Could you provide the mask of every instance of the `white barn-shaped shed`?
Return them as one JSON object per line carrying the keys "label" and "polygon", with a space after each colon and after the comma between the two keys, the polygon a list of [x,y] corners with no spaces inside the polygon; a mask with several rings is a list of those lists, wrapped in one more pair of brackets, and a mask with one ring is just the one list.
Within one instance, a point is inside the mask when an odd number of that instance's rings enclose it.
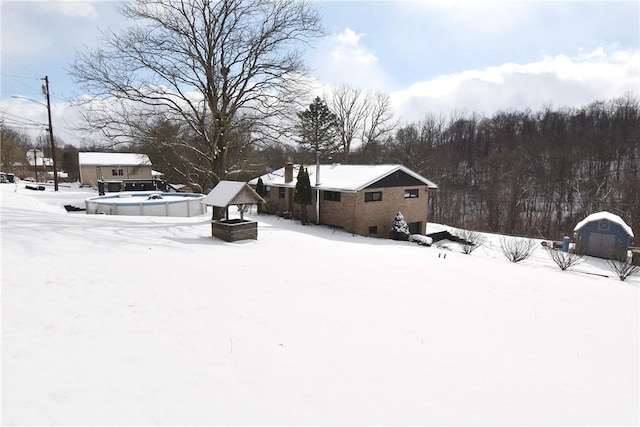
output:
{"label": "white barn-shaped shed", "polygon": [[605,211],[592,214],[588,216],[577,224],[574,229],[576,240],[576,245],[587,255],[604,258],[611,258],[621,252],[626,252],[634,236],[632,230],[624,221],[620,216]]}

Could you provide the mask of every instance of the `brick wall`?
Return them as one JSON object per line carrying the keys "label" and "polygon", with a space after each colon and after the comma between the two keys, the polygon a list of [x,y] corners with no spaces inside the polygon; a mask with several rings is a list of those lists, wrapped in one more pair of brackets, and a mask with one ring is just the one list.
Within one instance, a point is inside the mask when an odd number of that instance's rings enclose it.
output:
{"label": "brick wall", "polygon": [[[408,223],[421,222],[420,234],[425,234],[427,221],[428,193],[426,185],[417,187],[395,187],[379,188],[352,193],[340,192],[340,201],[324,200],[324,192],[320,191],[320,215],[321,223],[342,228],[349,232],[365,236],[388,238],[394,218],[397,212],[401,212]],[[270,197],[264,197],[266,201],[271,201],[278,211],[282,212],[290,210],[297,219],[300,215],[301,207],[293,202],[293,189],[285,189],[286,195],[285,199],[280,199],[278,187],[271,186]],[[310,222],[316,222],[316,190],[313,190],[313,203],[307,207],[308,218]],[[365,202],[365,193],[372,191],[382,192],[382,200]],[[418,198],[405,198],[405,191],[409,189],[418,189]],[[369,233],[370,227],[378,227],[375,235]]]}
{"label": "brick wall", "polygon": [[[369,227],[377,227],[377,233],[375,237],[387,238],[391,230],[393,220],[397,212],[401,212],[405,218],[406,223],[421,222],[420,234],[424,234],[426,230],[428,199],[428,193],[426,185],[419,187],[410,187],[413,189],[418,189],[418,198],[405,198],[405,190],[410,188],[399,187],[364,190],[358,193],[355,202],[355,210],[357,214],[354,221],[353,232],[360,235],[369,236]],[[365,202],[365,193],[371,191],[380,191],[382,194],[382,200],[376,201]]]}

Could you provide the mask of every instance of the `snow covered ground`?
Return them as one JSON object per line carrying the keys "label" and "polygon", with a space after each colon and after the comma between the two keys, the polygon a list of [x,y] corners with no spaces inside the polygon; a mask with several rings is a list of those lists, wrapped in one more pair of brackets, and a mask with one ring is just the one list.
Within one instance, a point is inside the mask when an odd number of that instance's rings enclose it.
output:
{"label": "snow covered ground", "polygon": [[[540,247],[531,259],[512,265],[500,252],[497,237],[467,256],[454,243],[425,247],[410,243],[360,237],[323,226],[307,226],[277,217],[250,215],[259,221],[259,240],[228,243],[210,237],[209,215],[189,218],[106,216],[64,212],[63,204],[80,204],[95,192],[63,187],[59,193],[28,191],[19,184],[1,184],[2,371],[2,424],[52,425],[355,424],[555,424],[639,424],[639,277],[620,282],[601,260],[589,258],[582,264],[562,273]],[[430,224],[429,232],[447,228]]]}

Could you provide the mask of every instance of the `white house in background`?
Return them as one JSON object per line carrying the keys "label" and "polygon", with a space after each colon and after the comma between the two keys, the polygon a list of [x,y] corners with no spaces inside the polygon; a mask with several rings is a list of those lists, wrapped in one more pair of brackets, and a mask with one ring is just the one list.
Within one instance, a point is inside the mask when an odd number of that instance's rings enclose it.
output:
{"label": "white house in background", "polygon": [[80,183],[95,186],[99,180],[110,181],[145,180],[149,180],[154,179],[151,161],[146,154],[130,153],[113,153],[79,152]]}

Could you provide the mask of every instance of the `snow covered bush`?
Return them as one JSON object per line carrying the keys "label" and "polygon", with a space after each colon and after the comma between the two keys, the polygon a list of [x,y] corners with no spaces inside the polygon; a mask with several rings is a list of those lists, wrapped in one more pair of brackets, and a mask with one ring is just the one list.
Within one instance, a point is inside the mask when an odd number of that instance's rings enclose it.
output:
{"label": "snow covered bush", "polygon": [[519,262],[528,258],[532,255],[535,250],[536,246],[535,242],[531,239],[508,237],[504,236],[500,238],[500,244],[502,252],[507,259],[512,262],[515,263]]}
{"label": "snow covered bush", "polygon": [[431,246],[433,242],[433,238],[419,234],[413,234],[409,236],[409,240],[410,242],[414,242],[420,245],[425,246]]}
{"label": "snow covered bush", "polygon": [[480,233],[474,231],[466,230],[462,230],[461,232],[457,233],[459,238],[458,242],[462,249],[463,253],[467,254],[471,254],[474,250],[484,245],[487,241],[486,237]]}
{"label": "snow covered bush", "polygon": [[621,281],[625,281],[629,277],[636,274],[640,271],[640,266],[632,264],[632,260],[628,255],[626,251],[614,254],[613,258],[607,260],[607,264],[611,271],[615,273]]}
{"label": "snow covered bush", "polygon": [[408,225],[401,212],[398,212],[394,218],[392,228],[390,234],[390,239],[397,240],[408,241],[410,234],[409,230]]}
{"label": "snow covered bush", "polygon": [[551,258],[562,271],[564,271],[571,267],[580,263],[583,261],[583,254],[578,252],[568,251],[569,252],[564,252],[555,248],[551,245],[544,247]]}

